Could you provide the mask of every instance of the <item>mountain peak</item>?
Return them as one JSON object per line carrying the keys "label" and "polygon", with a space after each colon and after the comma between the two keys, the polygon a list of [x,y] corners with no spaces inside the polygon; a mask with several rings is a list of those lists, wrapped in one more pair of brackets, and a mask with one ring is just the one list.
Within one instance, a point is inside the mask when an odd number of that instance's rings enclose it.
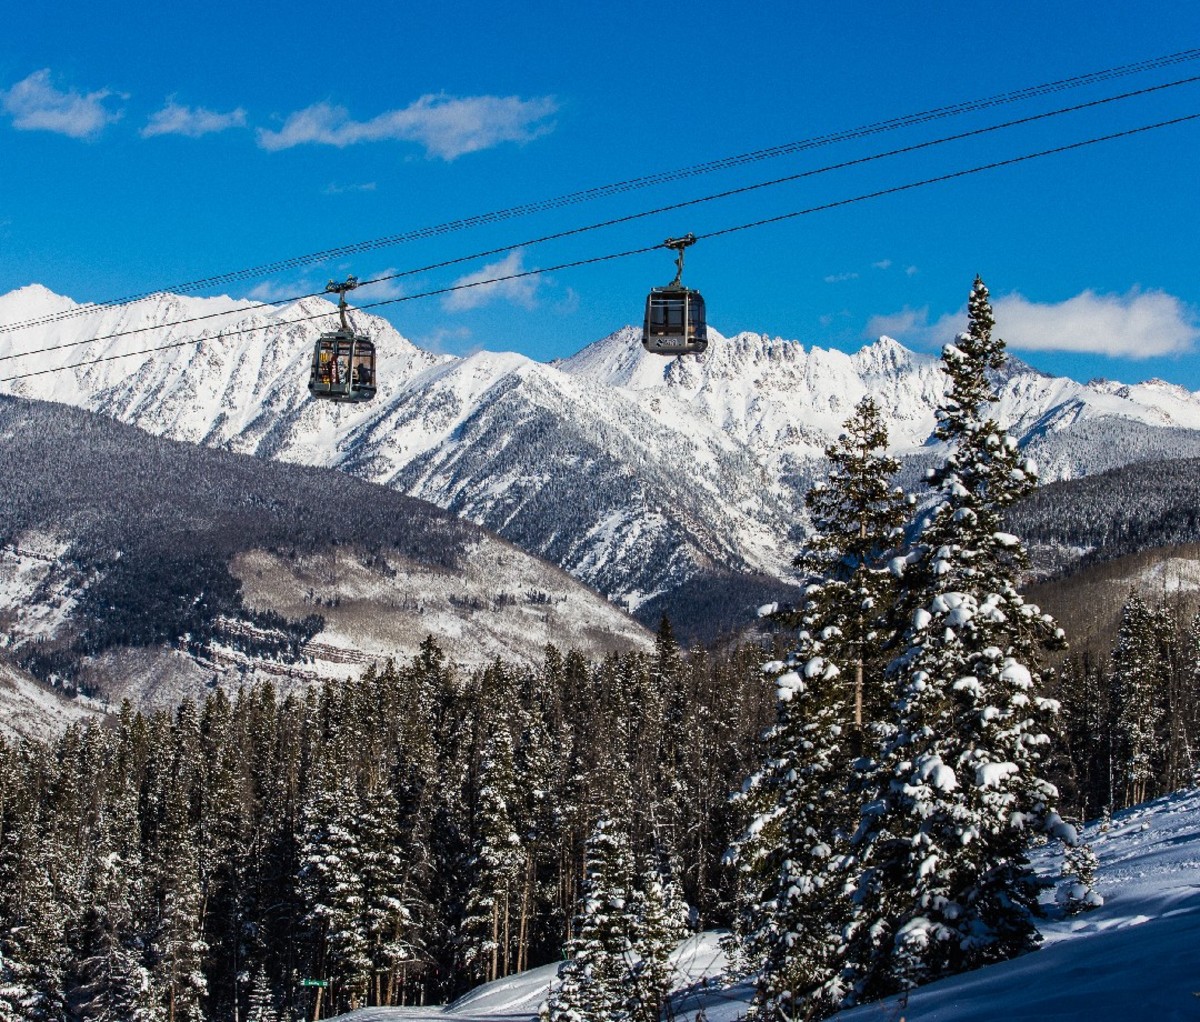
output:
{"label": "mountain peak", "polygon": [[638,390],[661,386],[668,366],[672,360],[645,351],[641,343],[641,329],[634,326],[625,326],[612,334],[594,342],[567,359],[557,360],[551,364],[567,375],[599,385],[630,388]]}
{"label": "mountain peak", "polygon": [[32,283],[0,296],[0,331],[10,321],[32,319],[64,312],[80,306],[70,298],[59,295],[39,283]]}

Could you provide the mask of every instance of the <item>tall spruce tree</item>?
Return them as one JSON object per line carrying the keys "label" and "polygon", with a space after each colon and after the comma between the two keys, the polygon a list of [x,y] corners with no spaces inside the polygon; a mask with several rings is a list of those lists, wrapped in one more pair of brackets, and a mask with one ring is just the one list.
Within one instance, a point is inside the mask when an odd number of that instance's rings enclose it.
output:
{"label": "tall spruce tree", "polygon": [[670,959],[688,932],[688,909],[674,871],[665,856],[656,851],[644,856],[637,890],[633,897],[635,922],[633,949],[637,962],[629,976],[631,991],[631,1017],[638,1022],[657,1022],[678,975]]}
{"label": "tall spruce tree", "polygon": [[471,879],[462,929],[465,943],[464,960],[472,975],[484,982],[508,975],[517,957],[514,946],[519,924],[520,895],[528,851],[517,828],[521,796],[516,774],[513,700],[515,696],[514,680],[497,660],[484,673],[482,695],[488,712],[480,717],[488,729],[478,770],[478,792],[475,816]]}
{"label": "tall spruce tree", "polygon": [[[825,448],[830,470],[826,481],[813,487],[805,497],[813,531],[795,563],[807,573],[811,583],[805,599],[806,617],[818,619],[828,638],[836,637],[835,648],[847,681],[853,680],[853,725],[860,730],[864,725],[864,699],[870,702],[868,717],[876,717],[887,708],[888,700],[881,683],[886,643],[883,634],[896,583],[886,563],[896,544],[906,516],[906,498],[893,482],[900,463],[886,454],[889,436],[877,404],[869,395],[860,400],[837,442]],[[865,691],[868,676],[872,683],[869,693]]]}
{"label": "tall spruce tree", "polygon": [[767,735],[768,757],[763,770],[748,780],[744,797],[758,811],[731,854],[741,871],[743,904],[735,926],[739,958],[747,969],[759,973],[751,1012],[756,1017],[822,1017],[837,1009],[845,995],[840,955],[842,930],[849,917],[850,841],[856,823],[857,805],[850,782],[850,758],[846,745],[849,701],[836,664],[822,656],[824,645],[811,631],[801,630],[799,647],[783,661],[776,683],[780,706],[777,725]]}
{"label": "tall spruce tree", "polygon": [[744,799],[750,808],[751,824],[730,853],[742,873],[742,905],[735,930],[742,943],[739,953],[746,965],[759,971],[755,1013],[820,1016],[836,1009],[847,994],[841,932],[850,915],[851,838],[858,826],[860,807],[855,764],[863,740],[864,702],[873,720],[884,710],[883,668],[887,621],[894,594],[886,559],[897,540],[906,502],[890,482],[898,464],[886,455],[887,434],[875,401],[864,397],[847,423],[842,437],[825,451],[830,463],[828,482],[811,490],[806,500],[814,531],[796,563],[809,575],[801,607],[775,616],[797,629],[795,647],[785,658],[763,667],[776,684],[777,720],[764,739],[763,766],[746,782]]}
{"label": "tall spruce tree", "polygon": [[891,662],[900,719],[882,751],[875,782],[879,798],[869,807],[856,840],[861,873],[847,959],[860,976],[861,996],[869,998],[1006,958],[1034,947],[1039,939],[1033,916],[1039,885],[1026,856],[1031,843],[1043,829],[1073,836],[1052,809],[1057,793],[1039,769],[1057,704],[1038,695],[1043,654],[1064,641],[1051,619],[1023,599],[1017,587],[1025,556],[1019,540],[1002,529],[1002,511],[1036,486],[1036,470],[990,414],[995,395],[990,376],[1004,366],[1004,343],[992,335],[994,323],[987,289],[977,277],[969,299],[967,331],[944,348],[942,361],[950,386],[938,413],[937,437],[949,447],[946,463],[930,475],[937,494],[903,570],[901,605],[908,619],[901,653]]}
{"label": "tall spruce tree", "polygon": [[44,819],[44,808],[34,796],[38,776],[48,772],[49,760],[33,747],[8,755],[0,738],[0,1019],[4,1022],[52,1022],[63,1017],[63,973],[66,956],[64,892],[55,889],[54,872],[60,864],[45,832],[50,821]]}

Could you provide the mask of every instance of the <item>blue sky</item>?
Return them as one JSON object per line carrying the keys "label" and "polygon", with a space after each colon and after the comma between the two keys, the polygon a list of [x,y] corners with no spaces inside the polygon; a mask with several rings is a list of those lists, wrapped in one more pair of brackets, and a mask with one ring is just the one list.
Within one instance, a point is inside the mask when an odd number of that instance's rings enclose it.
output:
{"label": "blue sky", "polygon": [[[837,131],[1200,46],[1200,7],[1191,2],[954,4],[726,2],[490,3],[181,3],[139,6],[47,0],[28,9],[0,55],[0,293],[35,281],[78,300],[104,300]],[[685,281],[705,293],[712,325],[727,335],[746,329],[852,351],[882,331],[928,351],[957,326],[975,273],[991,286],[1000,332],[1019,357],[1051,372],[1134,380],[1157,376],[1200,390],[1200,122],[1194,122],[704,241],[689,252]],[[331,275],[367,278],[497,248],[490,258],[357,291],[361,303],[445,286],[473,274],[547,266],[650,245],[670,235],[708,232],[1199,111],[1200,83],[830,173],[544,245],[519,247],[526,239],[1200,73],[1195,60],[1147,74],[805,152],[221,287],[225,293],[273,297],[318,290]],[[543,360],[563,356],[639,317],[646,288],[671,279],[672,254],[662,251],[446,297],[405,302],[381,309],[414,342],[442,351],[517,350]]]}

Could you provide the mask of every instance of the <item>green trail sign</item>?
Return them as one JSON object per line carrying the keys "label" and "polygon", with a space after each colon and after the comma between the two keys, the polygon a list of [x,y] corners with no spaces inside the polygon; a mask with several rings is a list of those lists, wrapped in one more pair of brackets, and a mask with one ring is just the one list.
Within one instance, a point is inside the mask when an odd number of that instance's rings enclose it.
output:
{"label": "green trail sign", "polygon": [[300,985],[304,987],[311,987],[326,988],[329,984],[328,980],[311,979],[302,979]]}

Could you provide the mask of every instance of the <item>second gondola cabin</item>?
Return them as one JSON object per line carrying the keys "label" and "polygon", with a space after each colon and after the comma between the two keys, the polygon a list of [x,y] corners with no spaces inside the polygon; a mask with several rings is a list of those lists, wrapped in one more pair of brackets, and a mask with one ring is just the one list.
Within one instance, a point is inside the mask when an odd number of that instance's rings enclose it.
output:
{"label": "second gondola cabin", "polygon": [[677,250],[676,271],[675,279],[667,286],[652,288],[646,300],[642,339],[643,346],[647,352],[668,356],[704,353],[708,344],[705,305],[701,292],[683,286],[681,282],[685,249],[696,242],[695,236],[690,233],[680,238],[668,239],[663,246]]}
{"label": "second gondola cabin", "polygon": [[663,355],[702,354],[708,346],[704,299],[699,291],[682,287],[652,288],[646,300],[642,342],[644,348],[649,352]]}

